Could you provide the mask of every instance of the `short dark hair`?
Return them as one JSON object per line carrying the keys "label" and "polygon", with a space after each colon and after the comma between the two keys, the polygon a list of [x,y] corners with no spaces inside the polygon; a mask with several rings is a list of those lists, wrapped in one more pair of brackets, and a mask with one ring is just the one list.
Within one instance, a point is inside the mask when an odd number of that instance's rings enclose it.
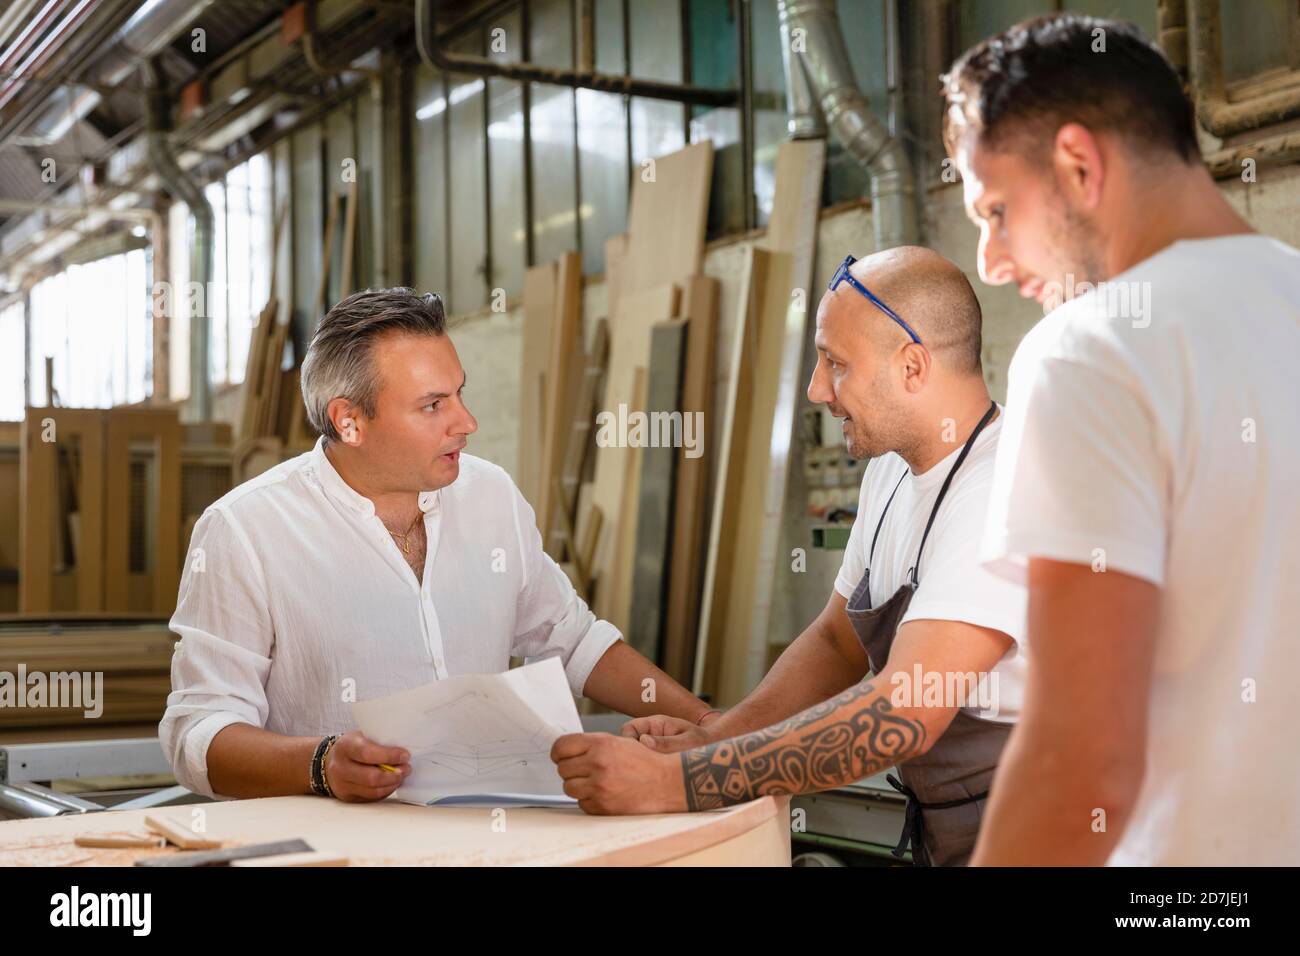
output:
{"label": "short dark hair", "polygon": [[[944,121],[944,142],[950,155],[955,153],[957,140],[965,128],[976,129],[981,144],[1000,151],[1014,141],[1031,140],[1030,149],[1047,147],[1061,125],[1072,122],[1117,133],[1135,147],[1170,152],[1189,162],[1200,158],[1194,111],[1178,76],[1163,53],[1131,23],[1067,13],[1031,18],[977,44],[958,58],[942,80],[947,106]],[[1104,41],[1104,51],[1093,51],[1098,38]]]}
{"label": "short dark hair", "polygon": [[439,296],[433,293],[419,294],[407,286],[375,290],[369,289],[354,293],[336,304],[322,319],[307,350],[301,369],[301,388],[309,422],[330,442],[341,438],[329,417],[328,406],[333,399],[343,397],[354,403],[370,418],[376,414],[379,383],[371,362],[372,343],[382,334],[393,331],[419,335],[444,335],[446,326],[443,305]]}

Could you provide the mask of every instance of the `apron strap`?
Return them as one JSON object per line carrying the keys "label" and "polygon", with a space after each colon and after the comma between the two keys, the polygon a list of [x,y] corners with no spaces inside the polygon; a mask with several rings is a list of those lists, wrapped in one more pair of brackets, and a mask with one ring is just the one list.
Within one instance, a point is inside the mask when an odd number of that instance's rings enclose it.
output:
{"label": "apron strap", "polygon": [[991,402],[989,408],[974,429],[964,445],[960,454],[944,480],[926,525],[915,562],[910,574],[912,588],[916,588],[919,578],[919,565],[925,544],[940,507],[954,477],[971,450],[978,436],[991,419],[997,408],[996,402]]}
{"label": "apron strap", "polygon": [[904,826],[898,844],[891,854],[896,858],[902,858],[910,844],[913,850],[914,861],[926,852],[924,844],[924,826],[921,810],[945,810],[967,805],[986,799],[989,795],[989,791],[974,795],[953,800],[927,804],[920,801],[916,793],[893,774],[888,774],[885,779],[894,789],[907,797]]}
{"label": "apron strap", "polygon": [[868,558],[867,566],[868,570],[874,557],[874,549],[884,521],[896,493],[902,482],[909,472],[909,468],[906,467],[889,498],[883,510],[874,533]]}

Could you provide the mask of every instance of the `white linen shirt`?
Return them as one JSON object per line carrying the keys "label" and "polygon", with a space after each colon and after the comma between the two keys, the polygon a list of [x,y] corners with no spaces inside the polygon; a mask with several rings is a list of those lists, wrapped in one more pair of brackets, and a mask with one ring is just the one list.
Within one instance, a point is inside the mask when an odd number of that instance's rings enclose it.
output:
{"label": "white linen shirt", "polygon": [[610,623],[596,619],[557,564],[543,552],[533,511],[503,468],[462,453],[458,478],[447,487],[418,496],[428,543],[423,582],[418,581],[369,500],[344,483],[318,443],[315,448],[235,488],[205,511],[195,526],[170,627],[181,637],[172,661],[172,690],[158,731],[179,783],[197,793],[216,797],[208,782],[206,755],[211,739],[226,726],[242,722],[284,735],[324,736],[353,729],[349,702],[383,697],[453,675],[505,672],[512,656],[533,660],[559,656],[572,691],[579,696],[598,659],[622,636]]}

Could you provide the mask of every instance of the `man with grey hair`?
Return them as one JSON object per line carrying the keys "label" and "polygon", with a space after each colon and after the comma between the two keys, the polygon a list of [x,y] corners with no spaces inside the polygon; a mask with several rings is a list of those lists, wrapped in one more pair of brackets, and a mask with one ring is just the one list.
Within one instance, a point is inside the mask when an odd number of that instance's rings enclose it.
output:
{"label": "man with grey hair", "polygon": [[[336,305],[321,321],[302,366],[302,389],[308,417],[322,436],[315,448],[239,486],[207,509],[196,525],[171,627],[180,635],[160,737],[180,783],[199,794],[244,797],[318,793],[353,802],[389,797],[410,772],[408,752],[378,745],[351,729],[350,701],[382,697],[456,674],[505,672],[512,658],[560,657],[572,691],[633,716],[663,711],[694,722],[710,713],[705,705],[626,644],[612,624],[596,619],[558,566],[544,553],[532,510],[502,468],[462,452],[478,425],[464,402],[465,375],[446,329],[440,298],[399,288],[355,293]],[[653,701],[642,700],[646,679],[654,680]]]}

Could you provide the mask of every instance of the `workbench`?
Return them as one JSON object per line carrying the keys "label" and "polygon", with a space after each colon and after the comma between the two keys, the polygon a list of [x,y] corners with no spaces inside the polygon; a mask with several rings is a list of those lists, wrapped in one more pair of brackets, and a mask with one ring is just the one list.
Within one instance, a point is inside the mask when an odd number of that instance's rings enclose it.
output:
{"label": "workbench", "polygon": [[181,852],[175,849],[91,849],[74,846],[73,839],[82,834],[145,830],[144,816],[161,813],[189,828],[194,811],[205,814],[204,836],[229,840],[229,846],[302,838],[316,850],[348,856],[350,865],[407,865],[494,866],[498,865],[671,866],[790,866],[791,856],[789,798],[767,797],[720,811],[636,816],[588,816],[578,809],[508,808],[430,808],[387,800],[376,803],[346,803],[310,795],[224,801],[160,809],[119,810],[0,822],[0,865],[123,866],[150,855]]}

